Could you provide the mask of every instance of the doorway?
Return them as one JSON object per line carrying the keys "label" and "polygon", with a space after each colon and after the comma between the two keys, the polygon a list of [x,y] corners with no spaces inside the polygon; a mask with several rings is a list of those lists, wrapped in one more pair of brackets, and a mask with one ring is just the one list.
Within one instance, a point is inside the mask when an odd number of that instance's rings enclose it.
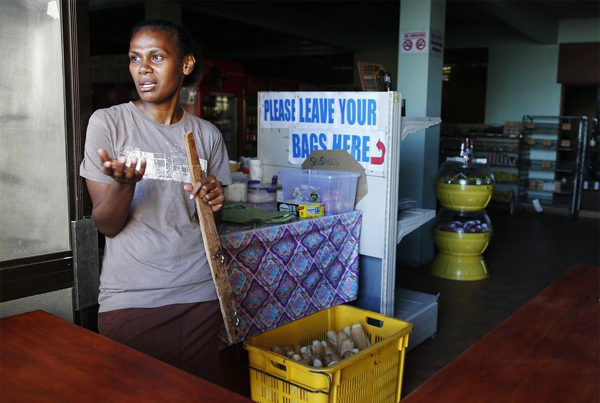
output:
{"label": "doorway", "polygon": [[600,86],[596,85],[563,85],[562,115],[567,116],[587,116],[588,120],[587,136],[583,160],[582,173],[581,214],[587,216],[594,216],[600,218],[600,148],[598,134],[598,119],[600,116]]}

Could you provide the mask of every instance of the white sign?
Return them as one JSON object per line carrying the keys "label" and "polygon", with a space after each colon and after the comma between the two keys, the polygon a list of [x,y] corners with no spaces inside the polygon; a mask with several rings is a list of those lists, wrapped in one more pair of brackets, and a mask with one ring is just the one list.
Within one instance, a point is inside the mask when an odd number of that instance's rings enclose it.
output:
{"label": "white sign", "polygon": [[366,169],[374,171],[384,171],[384,163],[386,159],[386,137],[388,109],[388,93],[368,92],[268,92],[261,98],[260,117],[261,128],[272,129],[287,129],[288,141],[288,161],[292,164],[301,165],[311,152],[317,150],[345,150]]}
{"label": "white sign", "polygon": [[432,54],[441,56],[443,55],[444,43],[444,34],[438,31],[431,30],[430,35],[430,49]]}
{"label": "white sign", "polygon": [[413,31],[401,32],[400,49],[401,53],[407,54],[422,53],[429,53],[429,31],[423,30],[425,31]]}
{"label": "white sign", "polygon": [[288,161],[292,164],[297,165],[301,165],[310,154],[312,152],[316,150],[345,150],[358,162],[366,169],[377,171],[382,171],[386,153],[385,136],[384,132],[368,130],[367,131],[357,130],[307,130],[300,126],[298,127],[289,129],[289,148]]}
{"label": "white sign", "polygon": [[434,55],[443,55],[444,39],[443,33],[436,31],[422,30],[424,31],[411,31],[401,32],[400,53],[405,54],[425,54],[430,53]]}

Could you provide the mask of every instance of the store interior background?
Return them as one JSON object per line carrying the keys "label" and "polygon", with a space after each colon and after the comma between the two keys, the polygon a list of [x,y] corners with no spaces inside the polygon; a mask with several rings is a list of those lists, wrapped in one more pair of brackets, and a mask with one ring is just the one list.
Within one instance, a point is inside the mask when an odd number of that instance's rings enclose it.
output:
{"label": "store interior background", "polygon": [[[237,85],[240,96],[251,100],[259,90],[342,91],[361,90],[356,62],[365,61],[382,64],[392,75],[393,88],[400,91],[398,61],[401,2],[396,1],[131,1],[90,0],[90,52],[92,57],[93,109],[128,100],[135,95],[126,66],[129,31],[135,23],[149,17],[164,17],[180,22],[194,34],[202,46],[202,56],[220,69],[205,71],[205,78],[223,90]],[[598,118],[600,108],[600,80],[598,66],[600,42],[600,3],[596,1],[468,1],[446,0],[444,66],[450,66],[452,73],[443,78],[441,116],[443,123],[476,123],[500,126],[507,121],[520,121],[524,115],[583,115]],[[576,263],[600,266],[599,211],[598,192],[589,191],[582,198],[582,207],[587,213],[576,218],[524,210],[511,216],[503,207],[488,210],[496,233],[484,255],[491,274],[490,279],[474,282],[444,280],[430,276],[426,266],[403,261],[403,247],[399,248],[397,286],[440,295],[438,334],[407,354],[404,394],[410,392],[475,342]],[[247,76],[252,87],[242,88],[236,83],[241,75]],[[239,145],[237,158],[252,148],[244,140]],[[411,117],[411,99],[407,99],[407,115]],[[233,386],[244,394],[244,384]]]}
{"label": "store interior background", "polygon": [[[130,100],[137,95],[125,67],[130,28],[142,19],[163,17],[179,22],[189,29],[200,44],[204,73],[196,99],[206,94],[229,93],[238,100],[236,127],[238,141],[228,146],[231,159],[256,156],[256,124],[248,126],[256,114],[256,95],[258,91],[347,91],[362,90],[356,62],[363,61],[381,64],[391,73],[393,89],[408,93],[399,62],[401,1],[195,1],[90,0],[90,45],[94,109]],[[590,0],[560,1],[449,0],[445,2],[444,45],[441,110],[438,114],[444,124],[481,124],[501,126],[508,121],[521,121],[524,115],[552,116],[561,115],[587,115],[590,119],[598,117],[600,91],[598,74],[600,9],[598,2]],[[406,116],[424,116],[415,106],[427,99],[427,90],[406,97]],[[582,196],[582,209],[595,212],[599,203],[597,193],[589,191]],[[439,127],[427,131],[428,137],[439,136]],[[416,198],[432,204],[433,194]],[[592,181],[599,175],[597,166],[589,174]],[[405,165],[406,175],[421,175]],[[411,263],[423,263],[423,258],[410,258]],[[197,115],[205,113],[197,100]],[[425,172],[425,179],[432,180],[431,173]],[[590,151],[597,158],[598,152],[593,147]]]}

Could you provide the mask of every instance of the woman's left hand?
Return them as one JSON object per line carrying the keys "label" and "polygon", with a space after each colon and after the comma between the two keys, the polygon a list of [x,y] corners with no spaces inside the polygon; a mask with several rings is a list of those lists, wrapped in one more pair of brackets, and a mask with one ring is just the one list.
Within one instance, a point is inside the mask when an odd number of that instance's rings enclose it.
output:
{"label": "woman's left hand", "polygon": [[190,198],[199,197],[202,201],[210,206],[213,212],[219,211],[223,206],[226,200],[222,183],[218,181],[212,174],[207,177],[199,180],[194,185],[190,184],[184,185],[184,190],[190,192]]}

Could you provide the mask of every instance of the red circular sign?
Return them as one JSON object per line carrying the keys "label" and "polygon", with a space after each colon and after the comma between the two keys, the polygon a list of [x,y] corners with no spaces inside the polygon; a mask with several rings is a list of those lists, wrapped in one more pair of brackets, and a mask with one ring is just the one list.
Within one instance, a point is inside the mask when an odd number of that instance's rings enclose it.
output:
{"label": "red circular sign", "polygon": [[406,51],[410,51],[411,50],[413,45],[411,40],[405,40],[402,45],[404,50]]}
{"label": "red circular sign", "polygon": [[421,39],[418,39],[416,43],[416,47],[418,50],[422,50],[424,49],[426,45],[426,41],[424,39],[420,38]]}

